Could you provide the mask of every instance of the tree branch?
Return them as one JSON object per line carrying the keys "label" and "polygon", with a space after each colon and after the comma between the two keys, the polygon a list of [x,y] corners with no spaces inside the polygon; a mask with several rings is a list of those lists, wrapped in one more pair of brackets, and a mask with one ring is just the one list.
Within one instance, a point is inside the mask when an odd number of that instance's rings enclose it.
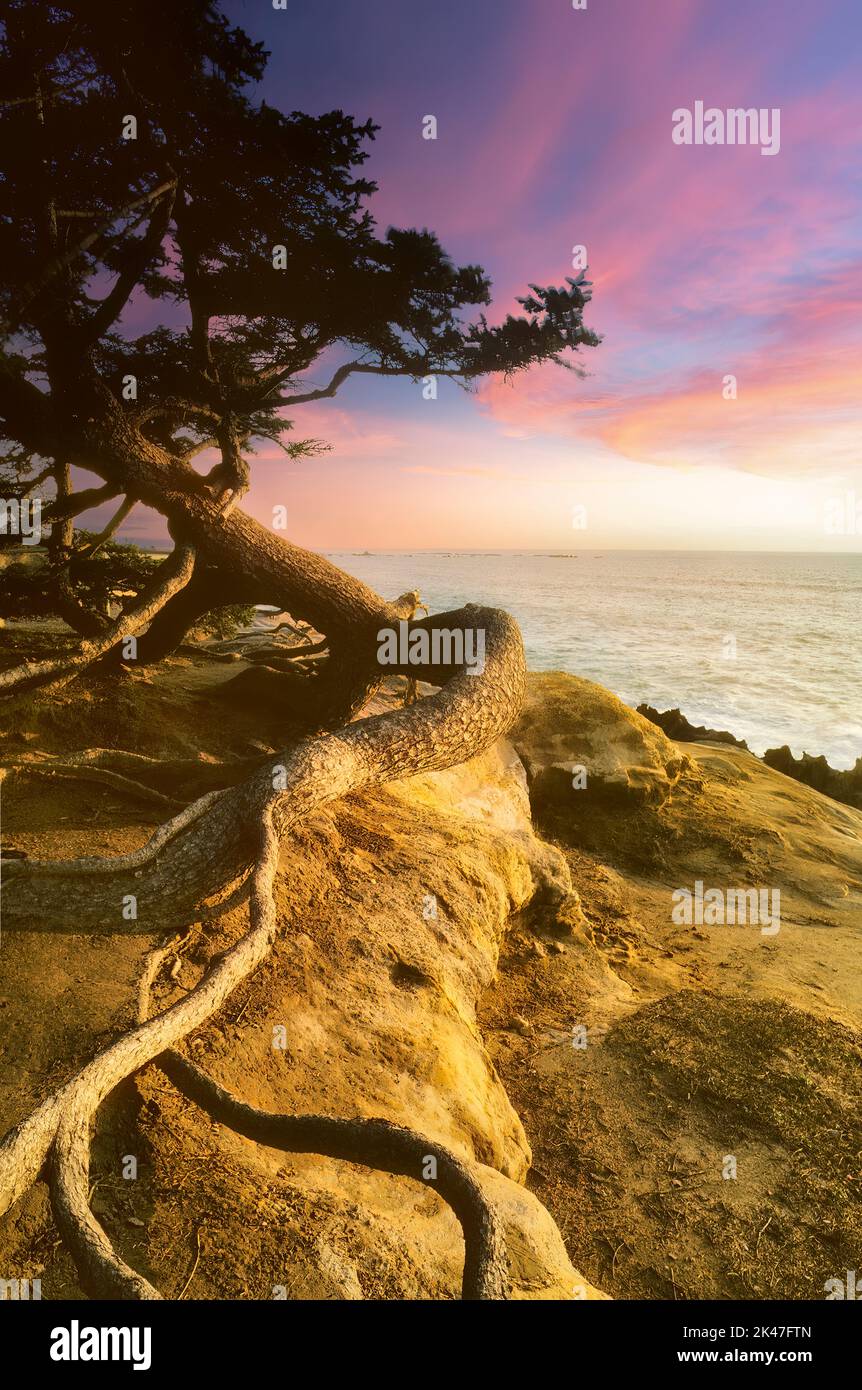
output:
{"label": "tree branch", "polygon": [[172,186],[165,197],[161,198],[150,220],[146,234],[142,237],[132,262],[118,277],[111,291],[100,303],[86,327],[85,336],[87,341],[94,342],[106,332],[121,314],[148,264],[158,251],[169,227],[174,201]]}
{"label": "tree branch", "polygon": [[54,456],[57,452],[57,441],[54,435],[53,403],[50,395],[42,391],[17,370],[7,356],[0,354],[0,417],[10,438],[14,438],[31,451],[46,456]]}
{"label": "tree branch", "polygon": [[195,552],[191,546],[178,546],[158,570],[151,586],[144,590],[139,602],[118,617],[116,621],[94,640],[84,641],[76,656],[63,660],[26,663],[0,673],[0,690],[8,693],[23,686],[50,684],[55,687],[65,683],[128,637],[137,634],[191,578],[194,565]]}
{"label": "tree branch", "polygon": [[149,192],[129,202],[108,217],[76,244],[60,255],[53,257],[43,268],[40,274],[23,287],[6,328],[6,332],[14,332],[20,324],[21,319],[29,306],[54,278],[73,263],[110,230],[117,220],[161,198],[168,192],[176,188],[177,180],[173,178],[164,182]]}
{"label": "tree branch", "polygon": [[473,375],[470,371],[434,368],[429,362],[417,368],[388,367],[356,361],[344,364],[338,368],[326,387],[285,398],[283,404],[290,406],[333,397],[347,378],[353,374],[363,374],[385,376],[418,376],[423,374],[423,370],[428,374],[454,379]]}
{"label": "tree branch", "polygon": [[120,489],[112,483],[106,483],[98,487],[81,490],[66,497],[59,497],[49,504],[43,513],[43,520],[53,524],[76,516],[105,501],[110,500],[119,495]]}
{"label": "tree branch", "polygon": [[88,544],[83,547],[76,558],[91,559],[99,550],[115,533],[137,503],[138,499],[131,495],[127,495],[120,506],[102,531]]}

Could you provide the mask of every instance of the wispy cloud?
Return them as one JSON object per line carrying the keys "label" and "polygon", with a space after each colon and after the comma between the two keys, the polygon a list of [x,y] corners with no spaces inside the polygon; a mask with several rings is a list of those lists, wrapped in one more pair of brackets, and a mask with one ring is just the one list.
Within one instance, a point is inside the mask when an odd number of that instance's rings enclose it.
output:
{"label": "wispy cloud", "polygon": [[447,468],[434,465],[405,465],[399,471],[403,473],[449,477],[472,477],[502,480],[522,481],[526,480],[526,475],[493,468],[471,467]]}
{"label": "wispy cloud", "polygon": [[[384,125],[367,170],[381,183],[375,209],[382,222],[432,226],[455,259],[485,264],[495,282],[495,315],[514,307],[527,282],[558,283],[570,272],[573,245],[586,244],[595,291],[586,321],[605,336],[600,348],[583,353],[586,381],[552,367],[485,383],[472,401],[441,386],[439,401],[425,402],[409,381],[353,382],[333,401],[296,410],[295,433],[329,440],[333,450],[322,459],[285,466],[265,451],[249,499],[264,520],[271,502],[287,502],[306,541],[420,545],[461,540],[477,544],[562,543],[568,508],[588,492],[591,516],[606,516],[605,544],[655,535],[656,516],[676,527],[665,539],[686,540],[694,498],[701,498],[705,527],[729,489],[778,516],[782,490],[804,503],[812,475],[837,478],[858,469],[862,311],[862,103],[857,75],[862,16],[857,0],[788,5],[786,0],[662,0],[660,22],[654,5],[602,0],[577,13],[567,3],[530,5],[521,0],[476,0],[450,24],[455,5],[437,13],[396,0],[369,0],[363,7],[340,6],[337,35],[301,6],[259,23],[273,58],[268,94],[276,103],[321,111],[337,105]],[[781,108],[781,151],[768,160],[752,147],[679,147],[671,140],[672,112],[700,100],[719,107]],[[439,117],[439,140],[423,142],[419,127],[426,111]],[[736,400],[722,393],[728,375],[737,377]]]}

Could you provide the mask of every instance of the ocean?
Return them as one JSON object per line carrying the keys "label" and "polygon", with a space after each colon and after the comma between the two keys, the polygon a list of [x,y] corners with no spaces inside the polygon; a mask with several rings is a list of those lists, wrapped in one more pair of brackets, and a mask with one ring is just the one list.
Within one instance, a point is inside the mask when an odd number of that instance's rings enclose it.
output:
{"label": "ocean", "polygon": [[567,671],[605,685],[632,707],[644,701],[661,710],[677,706],[693,724],[731,731],[757,753],[787,743],[794,753],[825,754],[833,768],[851,768],[862,752],[862,554],[812,554],[659,552],[582,552],[326,552],[328,558],[388,599],[415,588],[434,613],[456,608],[469,601],[507,608],[521,624],[530,669]]}

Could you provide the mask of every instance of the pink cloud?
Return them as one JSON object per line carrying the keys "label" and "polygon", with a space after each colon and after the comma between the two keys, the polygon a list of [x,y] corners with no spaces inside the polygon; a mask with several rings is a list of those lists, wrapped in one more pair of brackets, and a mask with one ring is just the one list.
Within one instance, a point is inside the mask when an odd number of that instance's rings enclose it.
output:
{"label": "pink cloud", "polygon": [[[846,467],[854,461],[849,429],[858,414],[862,339],[862,261],[830,271],[764,323],[761,344],[739,354],[715,353],[721,363],[658,373],[633,385],[618,381],[614,389],[596,391],[550,368],[537,369],[512,385],[492,379],[481,390],[481,402],[496,420],[530,435],[553,433],[595,440],[627,459],[683,467],[719,463],[759,473]],[[724,377],[732,374],[737,380],[737,398],[724,399]]]}

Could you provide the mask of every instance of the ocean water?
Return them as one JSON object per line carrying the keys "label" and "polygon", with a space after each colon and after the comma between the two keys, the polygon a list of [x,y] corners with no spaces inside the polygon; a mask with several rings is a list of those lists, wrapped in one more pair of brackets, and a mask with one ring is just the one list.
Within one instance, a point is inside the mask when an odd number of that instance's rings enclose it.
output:
{"label": "ocean water", "polygon": [[632,706],[645,701],[659,709],[678,706],[692,723],[729,731],[746,740],[755,753],[787,743],[794,753],[824,754],[835,768],[850,768],[862,753],[862,554],[803,554],[581,551],[576,554],[521,552],[447,552],[379,553],[328,552],[328,558],[388,598],[416,588],[434,613],[472,602],[507,608],[520,623],[531,670],[565,670],[603,684]]}

